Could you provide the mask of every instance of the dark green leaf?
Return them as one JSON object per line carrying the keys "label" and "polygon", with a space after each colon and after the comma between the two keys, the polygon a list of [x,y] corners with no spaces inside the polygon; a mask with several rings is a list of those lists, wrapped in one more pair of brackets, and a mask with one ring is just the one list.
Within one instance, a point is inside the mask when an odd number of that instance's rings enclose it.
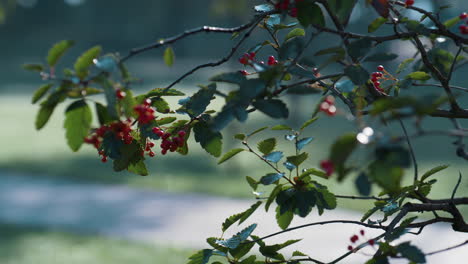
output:
{"label": "dark green leaf", "polygon": [[330,54],[338,54],[343,55],[345,54],[345,50],[341,46],[337,46],[335,47],[331,47],[320,50],[313,55],[318,56],[320,56]]}
{"label": "dark green leaf", "polygon": [[238,71],[235,72],[222,73],[210,78],[210,81],[217,82],[224,82],[229,83],[241,85],[240,84],[247,80],[245,76],[241,73]]}
{"label": "dark green leaf", "polygon": [[348,53],[351,57],[355,58],[359,58],[367,54],[371,48],[372,46],[372,40],[371,40],[367,38],[361,38],[363,39],[359,39],[352,42],[348,45]]}
{"label": "dark green leaf", "polygon": [[312,24],[321,26],[325,26],[325,19],[322,12],[321,8],[315,3],[310,1],[303,1],[299,2],[296,2],[297,8],[297,18],[303,27],[306,27]]}
{"label": "dark green leaf", "polygon": [[295,38],[280,46],[279,53],[278,51],[278,56],[280,60],[286,60],[292,58],[294,59],[303,49],[304,47],[304,43],[302,39],[303,38]]}
{"label": "dark green leaf", "polygon": [[64,127],[66,131],[66,136],[67,142],[72,151],[78,151],[84,141],[84,138],[88,135],[92,120],[92,115],[91,110],[84,100],[79,100],[71,104],[66,110],[65,115]]}
{"label": "dark green leaf", "polygon": [[171,67],[173,65],[175,58],[174,52],[172,48],[169,45],[165,50],[163,56],[164,61],[167,66]]}
{"label": "dark green leaf", "polygon": [[414,246],[409,243],[411,242],[406,242],[399,244],[396,248],[396,250],[404,257],[411,261],[418,263],[425,263],[426,259],[424,254],[421,250]]}
{"label": "dark green leaf", "polygon": [[408,65],[411,64],[414,60],[414,58],[410,58],[406,59],[402,62],[400,64],[397,69],[396,73],[398,74],[405,70]]}
{"label": "dark green leaf", "polygon": [[115,90],[111,81],[105,77],[101,76],[95,79],[95,81],[99,83],[102,87],[104,90],[105,95],[107,103],[107,111],[108,113],[112,118],[117,120],[119,116],[117,110],[117,99],[115,95]]}
{"label": "dark green leaf", "polygon": [[350,65],[346,67],[344,71],[345,73],[355,85],[362,85],[366,83],[369,79],[369,73],[360,65]]}
{"label": "dark green leaf", "polygon": [[391,53],[375,53],[373,54],[368,56],[365,60],[365,61],[374,62],[380,62],[393,60],[397,58],[398,56],[397,54]]}
{"label": "dark green leaf", "polygon": [[167,90],[164,88],[156,88],[149,91],[149,92],[145,94],[144,98],[156,97],[161,96],[184,96],[185,94],[175,89],[167,89]]}
{"label": "dark green leaf", "polygon": [[127,170],[128,168],[128,171],[136,174],[142,176],[146,176],[148,175],[148,171],[145,164],[143,160],[140,160],[140,161],[132,163],[129,164]]}
{"label": "dark green leaf", "polygon": [[222,225],[222,231],[225,232],[230,226],[238,221],[239,221],[239,225],[243,222],[260,206],[262,202],[260,201],[254,204],[248,209],[245,211],[241,213],[236,214],[231,216],[224,221]]}
{"label": "dark green leaf", "polygon": [[246,176],[246,180],[251,188],[255,191],[256,191],[258,186],[258,182],[251,177],[250,176]]}
{"label": "dark green leaf", "polygon": [[356,179],[355,182],[356,187],[360,195],[367,196],[370,194],[371,190],[371,182],[370,182],[366,173],[360,173]]}
{"label": "dark green leaf", "polygon": [[262,100],[256,100],[252,105],[255,107],[260,111],[271,117],[276,118],[287,118],[289,115],[289,111],[287,108],[285,103],[281,101],[276,99],[272,99],[266,100],[260,99]]}
{"label": "dark green leaf", "polygon": [[298,167],[308,158],[308,153],[304,152],[298,155],[292,156],[287,157],[287,161],[293,164]]}
{"label": "dark green leaf", "polygon": [[59,59],[63,56],[68,49],[74,45],[74,41],[68,40],[64,40],[57,43],[49,50],[47,58],[48,65],[53,68],[57,63]]}
{"label": "dark green leaf", "polygon": [[228,152],[224,154],[218,162],[218,164],[220,164],[228,160],[239,153],[243,151],[244,151],[244,149],[238,148],[234,149],[233,149]]}
{"label": "dark green leaf", "polygon": [[[130,144],[121,144],[121,140],[120,142],[116,142],[119,149],[120,155],[114,159],[113,167],[115,171],[120,171],[128,169],[131,164],[137,165],[138,166],[142,164],[137,164],[145,158],[141,154],[141,147],[135,140]],[[112,140],[117,141],[115,135],[111,135],[114,139]],[[137,168],[132,167],[133,170]]]}
{"label": "dark green leaf", "polygon": [[404,172],[401,167],[394,167],[384,162],[376,161],[369,166],[369,177],[381,187],[386,191],[392,193],[397,192],[400,188],[401,184],[401,180],[403,176]]}
{"label": "dark green leaf", "polygon": [[151,104],[155,109],[156,107],[156,111],[160,113],[169,113],[170,111],[170,107],[168,102],[164,99],[160,97],[156,97],[151,99]]}
{"label": "dark green leaf", "polygon": [[327,174],[324,172],[320,170],[313,168],[309,168],[302,172],[299,177],[300,179],[304,179],[306,177],[310,175],[314,175],[322,178],[327,179],[329,178]]}
{"label": "dark green leaf", "polygon": [[211,85],[205,87],[201,87],[195,94],[190,97],[190,99],[185,105],[186,108],[188,113],[193,116],[197,116],[203,113],[206,109],[206,108],[210,103],[216,90],[216,86],[215,84],[211,84]]}
{"label": "dark green leaf", "polygon": [[222,137],[221,133],[211,130],[207,124],[203,122],[199,122],[194,126],[193,130],[195,134],[195,138],[196,142],[199,142],[202,147],[209,153],[215,157],[219,157],[222,152]]}
{"label": "dark green leaf", "polygon": [[328,3],[332,12],[336,15],[340,22],[341,23],[345,26],[348,24],[350,16],[357,2],[357,0],[345,0],[347,1],[339,0],[327,0]]}
{"label": "dark green leaf", "polygon": [[[249,256],[248,258],[246,258],[239,263],[240,264],[256,264],[256,256],[254,255]],[[215,264],[214,262],[213,264]]]}
{"label": "dark green leaf", "polygon": [[270,206],[277,196],[281,191],[282,189],[282,185],[280,184],[278,184],[271,192],[265,204],[265,211],[268,212]]}
{"label": "dark green leaf", "polygon": [[276,146],[276,138],[269,138],[259,142],[257,146],[258,146],[259,151],[263,153],[263,155],[266,155],[272,152]]}
{"label": "dark green leaf", "polygon": [[378,17],[378,18],[371,22],[368,27],[368,32],[371,33],[375,31],[383,25],[387,20],[386,18],[382,17]]}
{"label": "dark green leaf", "polygon": [[229,252],[234,258],[239,259],[246,255],[252,248],[255,244],[256,243],[243,243],[245,244],[240,244],[237,248],[233,249],[229,249]]}
{"label": "dark green leaf", "polygon": [[244,138],[248,137],[244,134],[236,134],[234,137],[234,138],[242,141],[246,139]]}
{"label": "dark green leaf", "polygon": [[35,124],[36,129],[39,130],[43,128],[50,118],[54,110],[56,105],[51,106],[47,105],[41,105],[41,106],[37,114]]}
{"label": "dark green leaf", "polygon": [[74,67],[76,74],[80,79],[85,79],[88,75],[88,70],[91,65],[93,65],[93,60],[99,56],[102,50],[103,49],[99,46],[94,46],[96,47],[91,48],[82,54],[76,61],[74,65]]}
{"label": "dark green leaf", "polygon": [[[122,100],[121,98],[120,103],[121,107],[122,105],[123,111],[127,117],[131,117],[136,118],[137,116],[135,110],[134,112],[134,108],[137,104],[136,100],[135,99],[131,90],[125,90],[126,95]],[[153,107],[156,104],[154,100],[153,99],[152,103]]]}
{"label": "dark green leaf", "polygon": [[248,238],[255,229],[257,225],[256,224],[252,224],[241,231],[232,237],[228,239],[224,240],[218,240],[215,242],[219,245],[226,247],[230,249],[234,249],[236,248],[243,242]]}
{"label": "dark green leaf", "polygon": [[100,103],[96,102],[95,104],[97,116],[98,116],[99,124],[102,125],[108,124],[115,120],[108,114],[108,111],[106,107]]}
{"label": "dark green leaf", "polygon": [[32,99],[32,104],[34,104],[40,100],[50,89],[55,84],[45,84],[38,88],[34,93]]}

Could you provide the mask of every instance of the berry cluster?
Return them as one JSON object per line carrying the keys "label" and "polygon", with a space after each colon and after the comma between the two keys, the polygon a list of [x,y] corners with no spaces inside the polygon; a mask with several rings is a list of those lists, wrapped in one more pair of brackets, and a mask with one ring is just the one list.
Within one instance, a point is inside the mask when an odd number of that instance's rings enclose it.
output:
{"label": "berry cluster", "polygon": [[123,141],[124,144],[131,144],[133,141],[133,137],[131,134],[132,130],[131,125],[131,119],[126,121],[121,121],[112,123],[109,125],[104,125],[98,128],[89,136],[84,138],[84,142],[92,145],[97,149],[100,156],[102,156],[102,162],[107,162],[107,156],[105,155],[103,150],[99,150],[101,147],[102,142],[104,137],[108,132],[114,134],[116,139]]}
{"label": "berry cluster", "polygon": [[[365,236],[365,232],[364,230],[360,230],[359,234],[364,240],[367,240],[368,245],[374,246],[375,242],[373,239],[369,239],[368,241],[367,238]],[[358,235],[355,234],[350,237],[350,240],[353,245],[354,244],[360,239]],[[352,245],[348,245],[347,249],[350,251],[354,250],[353,246]]]}
{"label": "berry cluster", "polygon": [[380,87],[382,86],[381,85],[382,81],[393,79],[394,79],[392,75],[390,79],[389,77],[385,75],[391,75],[385,70],[384,66],[380,65],[378,66],[377,67],[377,71],[372,73],[370,79],[375,89],[381,93],[385,93],[384,89]]}
{"label": "berry cluster", "polygon": [[459,17],[462,21],[466,20],[465,24],[460,25],[459,27],[460,33],[465,35],[468,34],[468,14],[465,12],[463,12]]}
{"label": "berry cluster", "polygon": [[[288,11],[289,9],[289,15],[292,17],[297,17],[297,9],[296,5],[291,4],[290,1],[291,0],[281,0],[275,4],[275,8],[278,10],[284,11]],[[301,2],[304,0],[294,0],[295,4],[299,3],[297,2]]]}
{"label": "berry cluster", "polygon": [[164,155],[166,154],[168,150],[172,152],[176,151],[179,147],[183,147],[185,143],[185,140],[186,132],[182,130],[178,132],[176,136],[171,137],[171,133],[166,132],[162,131],[159,127],[155,127],[151,130],[162,139],[160,146],[162,150],[161,149],[161,154]]}
{"label": "berry cluster", "polygon": [[325,99],[320,105],[320,106],[319,110],[325,113],[330,116],[332,116],[336,115],[337,109],[335,105],[335,98],[332,96],[330,95],[325,98]]}
{"label": "berry cluster", "polygon": [[155,155],[155,154],[152,150],[152,148],[156,145],[152,142],[150,141],[149,140],[146,144],[145,150],[143,151],[142,152],[142,156],[144,156],[144,152],[146,151],[150,157],[154,157]]}
{"label": "berry cluster", "polygon": [[[252,52],[248,53],[244,53],[242,57],[240,57],[238,61],[242,64],[246,66],[249,65],[251,66],[253,62],[257,62],[255,60],[256,54],[255,52]],[[272,66],[278,64],[278,60],[273,56],[269,56],[267,61],[267,65]],[[242,70],[241,69],[240,73],[244,75],[249,75],[248,71]],[[259,64],[265,64],[265,62],[263,61],[258,61]]]}
{"label": "berry cluster", "polygon": [[320,162],[320,166],[322,170],[323,169],[329,178],[333,173],[334,171],[334,165],[332,161],[330,160],[323,160]]}
{"label": "berry cluster", "polygon": [[117,99],[122,100],[124,97],[125,99],[126,93],[120,89],[116,89],[116,94],[115,92]]}
{"label": "berry cluster", "polygon": [[150,99],[146,99],[143,103],[143,104],[135,106],[134,109],[138,114],[138,122],[141,124],[147,124],[151,122],[151,121],[155,119],[154,112],[155,112],[153,108],[151,108],[151,101]]}
{"label": "berry cluster", "polygon": [[406,6],[410,6],[414,5],[415,1],[413,0],[406,0],[405,3]]}

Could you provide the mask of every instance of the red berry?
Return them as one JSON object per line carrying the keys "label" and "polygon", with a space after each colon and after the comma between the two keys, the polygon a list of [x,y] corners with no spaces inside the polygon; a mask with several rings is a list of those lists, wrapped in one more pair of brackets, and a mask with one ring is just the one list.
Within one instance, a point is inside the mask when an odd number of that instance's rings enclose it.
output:
{"label": "red berry", "polygon": [[330,116],[335,116],[337,111],[337,110],[336,106],[332,105],[331,105],[326,112],[327,115]]}
{"label": "red berry", "polygon": [[381,83],[379,81],[375,81],[374,83],[373,81],[374,86],[376,87],[380,87]]}
{"label": "red berry", "polygon": [[312,70],[315,75],[319,73],[319,69],[317,68],[313,68]]}
{"label": "red berry", "polygon": [[372,77],[371,80],[373,82],[377,82],[378,81],[377,77]]}
{"label": "red berry", "polygon": [[255,58],[256,54],[255,52],[252,52],[248,53],[248,57],[251,61],[252,60]]}
{"label": "red berry", "polygon": [[365,233],[365,231],[364,230],[360,230],[360,233],[363,237]]}
{"label": "red berry", "polygon": [[358,240],[359,240],[359,237],[357,235],[353,235],[350,239],[351,242],[354,243]]}
{"label": "red berry", "polygon": [[462,20],[466,19],[467,17],[468,19],[468,14],[465,12],[464,12],[460,14],[459,18]]}
{"label": "red berry", "polygon": [[156,154],[152,151],[151,151],[147,154],[151,157],[154,157],[155,155]]}
{"label": "red berry", "polygon": [[150,100],[152,99],[145,99],[143,103],[144,106],[150,106],[152,101]]}
{"label": "red berry", "polygon": [[269,56],[268,59],[267,64],[270,66],[277,64],[278,62],[275,58],[274,56]]}
{"label": "red berry", "polygon": [[183,138],[184,136],[185,138],[186,132],[182,130],[178,132],[178,135]]}
{"label": "red berry", "polygon": [[240,70],[239,72],[243,75],[246,76],[250,74],[248,72],[244,70]]}
{"label": "red berry", "polygon": [[468,34],[468,26],[466,25],[460,25],[459,28],[461,34]]}
{"label": "red berry", "polygon": [[331,105],[333,105],[335,101],[335,99],[332,95],[328,95],[325,99],[324,101],[330,104]]}
{"label": "red berry", "polygon": [[162,155],[166,155],[167,153],[167,149],[162,149],[161,152]]}
{"label": "red berry", "polygon": [[320,105],[320,111],[324,112],[328,111],[329,107],[330,109],[330,105],[329,103],[325,101],[326,102],[322,102]]}
{"label": "red berry", "polygon": [[381,72],[384,71],[384,66],[383,65],[379,65],[377,68],[377,70]]}
{"label": "red berry", "polygon": [[101,160],[103,163],[107,162],[107,156],[104,155]]}
{"label": "red berry", "polygon": [[334,165],[332,161],[328,160],[322,160],[320,163],[320,167],[326,172],[327,176],[331,176],[333,174],[334,170]]}
{"label": "red berry", "polygon": [[371,239],[368,241],[369,245],[373,246],[375,243],[376,242],[372,239]]}
{"label": "red berry", "polygon": [[247,58],[243,56],[243,58],[242,56],[239,60],[240,63],[244,65],[248,64],[248,59]]}
{"label": "red berry", "polygon": [[405,2],[406,6],[412,6],[413,5],[415,1],[413,0],[406,0]]}
{"label": "red berry", "polygon": [[350,251],[354,250],[352,249],[354,248],[350,245],[346,248]]}
{"label": "red berry", "polygon": [[156,127],[153,127],[152,130],[153,133],[157,134],[161,131],[160,128]]}
{"label": "red berry", "polygon": [[116,96],[119,100],[123,99],[126,95],[127,94],[120,89],[117,89],[116,92]]}
{"label": "red berry", "polygon": [[155,146],[156,145],[152,142],[147,143],[147,147],[148,146],[151,148]]}

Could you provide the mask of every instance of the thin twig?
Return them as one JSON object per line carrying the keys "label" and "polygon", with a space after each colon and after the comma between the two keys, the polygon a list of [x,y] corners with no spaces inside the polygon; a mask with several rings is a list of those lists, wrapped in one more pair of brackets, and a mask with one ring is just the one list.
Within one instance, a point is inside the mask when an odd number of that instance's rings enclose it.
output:
{"label": "thin twig", "polygon": [[402,120],[400,119],[398,119],[403,131],[408,145],[413,163],[414,169],[414,180],[413,184],[417,184],[416,183],[418,179],[418,165],[413,147],[411,143],[411,141],[405,126]]}

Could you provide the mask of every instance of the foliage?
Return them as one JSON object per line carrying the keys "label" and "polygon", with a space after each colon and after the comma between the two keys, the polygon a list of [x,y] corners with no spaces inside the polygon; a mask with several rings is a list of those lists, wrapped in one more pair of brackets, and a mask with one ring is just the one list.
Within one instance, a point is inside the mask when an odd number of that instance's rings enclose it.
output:
{"label": "foliage", "polygon": [[[251,155],[269,167],[270,173],[245,178],[255,194],[267,189],[265,200],[265,210],[275,207],[277,225],[286,233],[294,217],[306,217],[315,211],[320,215],[337,207],[340,199],[366,199],[374,201],[374,206],[358,221],[340,220],[316,223],[296,228],[335,222],[350,223],[383,231],[380,235],[357,245],[354,234],[348,252],[329,263],[335,263],[365,247],[372,247],[376,254],[366,263],[386,263],[393,258],[405,258],[414,263],[425,263],[427,253],[407,241],[398,244],[394,241],[414,228],[421,228],[437,222],[451,222],[455,232],[468,232],[468,227],[457,206],[468,203],[468,198],[455,198],[456,192],[463,175],[459,174],[459,181],[449,198],[436,200],[430,198],[430,191],[437,181],[433,175],[444,170],[446,165],[438,166],[420,176],[412,139],[430,134],[441,134],[454,138],[457,156],[468,159],[463,139],[468,135],[456,119],[468,119],[468,111],[461,106],[453,89],[464,91],[468,89],[451,85],[452,77],[466,62],[467,45],[466,26],[461,25],[458,33],[453,30],[454,26],[465,21],[467,16],[441,22],[437,14],[413,6],[411,1],[368,0],[368,8],[374,9],[378,18],[368,20],[367,35],[350,32],[346,30],[357,1],[306,0],[286,1],[269,1],[254,7],[255,15],[249,23],[233,28],[204,27],[197,28],[132,51],[124,57],[114,54],[103,54],[100,46],[92,47],[77,58],[73,67],[65,68],[61,77],[56,68],[58,61],[73,45],[73,41],[64,40],[54,45],[49,51],[46,64],[25,64],[24,69],[39,72],[47,82],[34,93],[32,103],[40,103],[35,128],[43,129],[58,104],[71,101],[66,112],[65,126],[67,142],[73,151],[79,150],[83,143],[91,144],[102,157],[102,161],[112,160],[115,171],[127,170],[143,176],[148,174],[146,163],[155,156],[155,142],[160,142],[162,156],[172,152],[190,155],[187,140],[193,135],[194,141],[222,164],[237,155]],[[233,47],[226,56],[214,62],[197,66],[166,87],[154,89],[139,95],[133,95],[132,86],[137,79],[126,68],[127,60],[150,49],[165,48],[162,60],[169,66],[175,65],[175,52],[173,43],[202,32],[232,34]],[[223,222],[221,236],[206,240],[211,247],[197,252],[188,259],[190,264],[220,263],[210,261],[213,256],[225,258],[229,263],[296,263],[305,262],[324,263],[297,251],[289,258],[277,251],[300,241],[293,239],[280,244],[266,245],[263,238],[253,235],[258,224],[252,223],[229,238],[222,236],[236,222],[245,223],[263,202],[258,200],[247,211],[233,215]],[[319,93],[323,95],[306,121],[298,129],[276,123],[249,133],[233,136],[242,144],[222,155],[223,137],[222,132],[232,121],[247,122],[253,113],[259,112],[275,120],[289,118],[290,112],[285,99],[289,94],[306,94]],[[332,118],[338,115],[352,115],[356,125],[355,131],[345,131],[334,142],[317,167],[310,167],[308,150],[318,138],[308,136],[309,130],[319,125],[322,118]],[[202,68],[218,66],[233,58],[240,51],[246,52],[238,59],[244,70],[214,74],[208,84],[200,85],[195,93],[187,97],[175,87],[186,78]],[[340,181],[354,177],[360,197],[340,195],[331,192],[326,183],[331,177]],[[338,45],[315,51],[314,60],[325,60],[319,65],[305,57],[320,34],[331,34],[340,38]],[[396,54],[379,51],[379,45],[385,42],[401,42],[416,55],[403,59]],[[421,121],[433,117],[451,118],[455,129],[431,131],[424,128]],[[243,45],[249,37],[265,30],[271,38],[248,48]],[[441,94],[423,95],[409,91],[420,86],[441,87]],[[406,218],[410,212],[433,212],[434,216],[430,221],[415,221],[417,217]],[[396,70],[374,65],[397,59],[402,61]],[[403,134],[395,136],[384,127],[394,123],[402,127]],[[422,14],[421,22],[406,17],[408,9]],[[409,134],[404,121],[413,122],[417,129],[416,134]],[[413,182],[408,185],[403,181],[412,166],[414,170]],[[221,109],[210,109],[214,99],[225,100]],[[169,96],[181,97],[177,105],[171,105],[164,99]],[[90,103],[96,94],[103,94],[106,102]],[[451,42],[449,48],[443,49],[438,41],[441,37]],[[359,159],[360,151],[370,153],[368,160]],[[253,252],[254,244],[264,260],[257,260],[258,256]],[[373,34],[391,28],[391,35]],[[436,211],[444,211],[452,217],[440,217]],[[280,139],[290,144],[288,150],[279,143]],[[99,127],[91,127],[94,117],[99,123]],[[263,136],[267,130],[277,136]],[[259,58],[268,55],[266,64]],[[378,190],[379,196],[368,196]],[[375,212],[381,212],[381,217],[374,217]],[[340,100],[345,107],[335,103]],[[256,149],[251,142],[256,139]]]}

